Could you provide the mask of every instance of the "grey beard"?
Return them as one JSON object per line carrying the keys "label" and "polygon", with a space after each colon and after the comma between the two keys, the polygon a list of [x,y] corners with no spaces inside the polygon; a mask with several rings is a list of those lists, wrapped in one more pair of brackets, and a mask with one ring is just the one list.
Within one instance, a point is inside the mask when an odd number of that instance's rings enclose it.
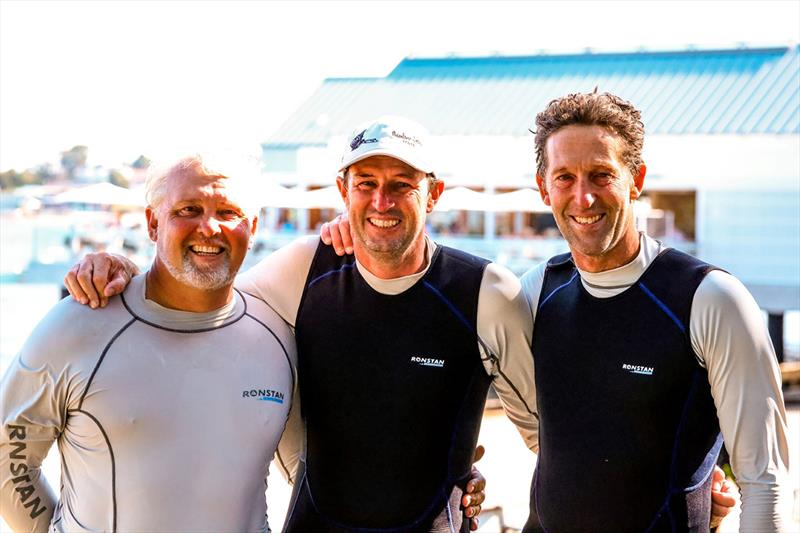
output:
{"label": "grey beard", "polygon": [[231,270],[230,265],[230,258],[226,251],[223,264],[212,270],[201,270],[196,267],[190,258],[188,250],[183,256],[182,268],[178,268],[168,260],[163,261],[169,272],[175,279],[184,284],[202,290],[206,290],[210,291],[220,289],[233,282],[235,275]]}

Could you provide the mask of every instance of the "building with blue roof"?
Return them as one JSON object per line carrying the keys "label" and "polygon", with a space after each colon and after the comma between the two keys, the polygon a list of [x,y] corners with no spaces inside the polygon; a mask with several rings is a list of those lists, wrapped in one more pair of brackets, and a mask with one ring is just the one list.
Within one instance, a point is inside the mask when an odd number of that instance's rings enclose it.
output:
{"label": "building with blue roof", "polygon": [[[537,113],[552,99],[571,92],[590,92],[596,87],[634,102],[643,113],[643,119],[649,135],[724,134],[800,134],[800,63],[797,46],[776,48],[624,53],[522,56],[518,57],[406,58],[385,78],[335,78],[325,80],[318,90],[265,144],[266,149],[295,145],[326,144],[332,136],[344,134],[356,124],[384,114],[400,114],[422,122],[436,135],[499,135],[524,136]],[[324,124],[317,123],[320,116],[325,116]]]}
{"label": "building with blue roof", "polygon": [[[571,92],[609,91],[629,100],[642,111],[646,132],[644,158],[648,168],[645,190],[651,216],[643,223],[662,238],[730,271],[745,282],[765,310],[800,309],[800,46],[706,50],[642,51],[611,53],[542,54],[523,56],[405,58],[384,78],[328,78],[262,146],[267,178],[274,183],[312,189],[333,185],[344,138],[357,124],[384,114],[404,115],[427,125],[440,148],[438,176],[451,188],[460,186],[491,195],[534,187],[535,159],[531,132],[536,114],[555,98]],[[523,246],[546,248],[547,216],[531,212],[495,212],[453,214],[485,239],[502,241],[505,234],[539,234]],[[317,215],[302,214],[299,226],[307,228]]]}

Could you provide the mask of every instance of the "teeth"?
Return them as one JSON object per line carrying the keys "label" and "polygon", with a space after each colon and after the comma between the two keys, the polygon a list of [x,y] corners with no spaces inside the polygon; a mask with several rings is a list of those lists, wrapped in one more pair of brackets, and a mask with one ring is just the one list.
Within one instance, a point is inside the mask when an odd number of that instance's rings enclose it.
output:
{"label": "teeth", "polygon": [[596,222],[600,219],[602,215],[595,215],[597,216],[588,217],[584,217],[574,216],[573,218],[580,224],[591,224]]}
{"label": "teeth", "polygon": [[200,253],[216,254],[221,252],[222,248],[213,246],[201,246],[195,245],[190,247],[193,252]]}
{"label": "teeth", "polygon": [[389,228],[397,225],[400,221],[396,219],[392,220],[375,219],[369,218],[369,222],[378,227],[385,228]]}

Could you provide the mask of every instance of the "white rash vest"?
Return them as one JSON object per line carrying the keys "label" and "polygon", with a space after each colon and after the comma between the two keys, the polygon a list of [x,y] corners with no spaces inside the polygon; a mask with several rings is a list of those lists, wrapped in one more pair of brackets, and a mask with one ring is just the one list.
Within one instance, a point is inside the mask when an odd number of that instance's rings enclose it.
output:
{"label": "white rash vest", "polygon": [[[288,420],[296,386],[295,375],[296,349],[289,326],[261,300],[236,292],[230,304],[205,314],[171,310],[145,299],[145,275],[135,277],[122,296],[112,298],[106,308],[96,311],[65,298],[38,325],[3,378],[0,411],[3,426],[0,438],[0,508],[13,530],[58,531],[267,531],[265,491],[269,465]],[[57,441],[62,463],[61,488],[55,492],[41,475],[40,465],[52,443]]]}

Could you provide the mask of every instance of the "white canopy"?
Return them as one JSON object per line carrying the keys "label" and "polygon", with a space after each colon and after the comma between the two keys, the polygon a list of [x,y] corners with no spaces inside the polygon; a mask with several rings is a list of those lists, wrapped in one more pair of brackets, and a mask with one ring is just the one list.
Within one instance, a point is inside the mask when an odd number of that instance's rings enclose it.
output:
{"label": "white canopy", "polygon": [[344,209],[344,202],[336,185],[326,187],[304,192],[301,196],[303,207],[308,208],[321,208]]}
{"label": "white canopy", "polygon": [[270,183],[263,180],[255,187],[250,190],[258,205],[264,207],[280,207],[291,208],[298,207],[296,198],[297,196],[297,190]]}
{"label": "white canopy", "polygon": [[510,192],[497,194],[492,197],[492,210],[506,212],[520,212],[551,213],[551,208],[544,204],[538,191],[531,188],[525,188]]}
{"label": "white canopy", "polygon": [[111,184],[107,182],[103,182],[90,185],[73,188],[59,194],[54,197],[54,202],[58,204],[73,203],[77,203],[97,205],[135,207],[144,207],[145,203],[144,195],[138,192]]}
{"label": "white canopy", "polygon": [[463,210],[482,211],[487,210],[487,207],[490,203],[490,195],[464,187],[456,187],[452,188],[446,188],[440,197],[435,209],[439,211]]}

